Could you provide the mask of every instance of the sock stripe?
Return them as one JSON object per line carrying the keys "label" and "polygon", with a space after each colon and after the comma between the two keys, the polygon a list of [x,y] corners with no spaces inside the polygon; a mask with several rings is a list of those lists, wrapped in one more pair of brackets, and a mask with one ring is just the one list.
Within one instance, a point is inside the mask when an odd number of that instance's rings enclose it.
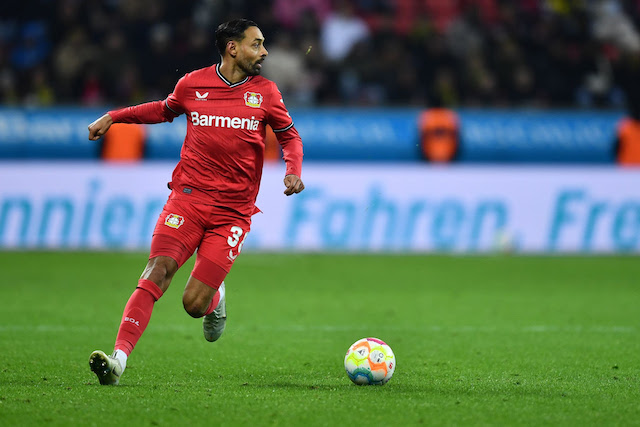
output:
{"label": "sock stripe", "polygon": [[163,291],[152,281],[147,279],[139,279],[137,287],[143,289],[151,294],[156,301],[160,299],[163,295]]}

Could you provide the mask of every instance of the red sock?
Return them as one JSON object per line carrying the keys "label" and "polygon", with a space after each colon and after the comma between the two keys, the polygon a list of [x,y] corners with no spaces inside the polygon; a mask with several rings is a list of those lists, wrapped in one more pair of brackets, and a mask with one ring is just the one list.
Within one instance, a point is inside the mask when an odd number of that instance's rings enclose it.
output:
{"label": "red sock", "polygon": [[211,314],[217,306],[220,300],[220,293],[221,292],[217,291],[212,299],[212,300],[205,314],[206,315]]}
{"label": "red sock", "polygon": [[115,342],[115,349],[124,351],[129,356],[149,323],[151,316],[154,304],[163,294],[162,290],[152,281],[145,279],[140,279],[137,287],[128,301],[125,307],[122,319]]}

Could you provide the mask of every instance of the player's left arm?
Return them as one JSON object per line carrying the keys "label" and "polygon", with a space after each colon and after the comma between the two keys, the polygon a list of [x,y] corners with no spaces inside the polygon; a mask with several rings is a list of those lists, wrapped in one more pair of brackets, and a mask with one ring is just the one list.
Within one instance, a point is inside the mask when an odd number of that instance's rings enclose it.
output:
{"label": "player's left arm", "polygon": [[299,134],[293,125],[293,121],[287,110],[281,95],[274,84],[268,116],[268,123],[272,128],[280,145],[282,148],[283,156],[286,166],[286,171],[284,182],[286,188],[284,192],[287,196],[303,191],[305,187],[301,179],[301,175],[303,152],[303,145]]}
{"label": "player's left arm", "polygon": [[304,184],[301,178],[301,169],[303,153],[302,148],[302,141],[295,127],[292,126],[288,129],[281,132],[274,131],[277,139],[282,148],[283,156],[286,166],[286,172],[284,182],[286,188],[284,194],[288,196],[296,193],[300,193],[304,188]]}

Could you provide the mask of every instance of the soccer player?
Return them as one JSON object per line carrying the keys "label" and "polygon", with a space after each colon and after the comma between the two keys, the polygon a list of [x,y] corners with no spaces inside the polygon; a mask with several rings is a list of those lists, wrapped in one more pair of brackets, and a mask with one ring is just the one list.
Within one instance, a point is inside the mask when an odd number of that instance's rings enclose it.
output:
{"label": "soccer player", "polygon": [[269,123],[278,138],[286,165],[284,194],[288,196],[302,191],[305,187],[301,179],[302,143],[275,83],[259,76],[263,62],[267,56],[262,32],[253,21],[238,19],[221,24],[216,31],[216,46],[222,58],[220,63],[188,73],[178,81],[173,92],[166,99],[110,111],[88,126],[90,140],[97,140],[107,132],[112,123],[139,123],[150,124],[171,121],[182,113],[187,115],[187,130],[179,162],[173,172],[169,187],[172,191],[156,224],[152,239],[149,259],[135,290],[126,304],[112,355],[96,350],[90,356],[90,366],[102,385],[118,384],[128,358],[149,322],[154,304],[168,288],[175,273],[197,249],[196,261],[183,293],[183,304],[187,313],[196,318],[203,317],[204,339],[213,342],[220,337],[225,327],[226,315],[224,279],[240,252],[251,225],[251,216],[260,211],[255,205],[262,173],[265,147],[265,126]]}

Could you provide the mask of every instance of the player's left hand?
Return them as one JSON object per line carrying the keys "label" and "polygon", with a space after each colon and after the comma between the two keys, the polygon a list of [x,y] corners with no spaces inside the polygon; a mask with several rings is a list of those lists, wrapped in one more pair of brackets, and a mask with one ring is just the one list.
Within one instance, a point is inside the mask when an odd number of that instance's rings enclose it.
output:
{"label": "player's left hand", "polygon": [[305,187],[301,179],[297,175],[293,174],[285,175],[284,182],[286,188],[284,192],[285,195],[289,196],[295,193],[299,193],[304,190]]}

